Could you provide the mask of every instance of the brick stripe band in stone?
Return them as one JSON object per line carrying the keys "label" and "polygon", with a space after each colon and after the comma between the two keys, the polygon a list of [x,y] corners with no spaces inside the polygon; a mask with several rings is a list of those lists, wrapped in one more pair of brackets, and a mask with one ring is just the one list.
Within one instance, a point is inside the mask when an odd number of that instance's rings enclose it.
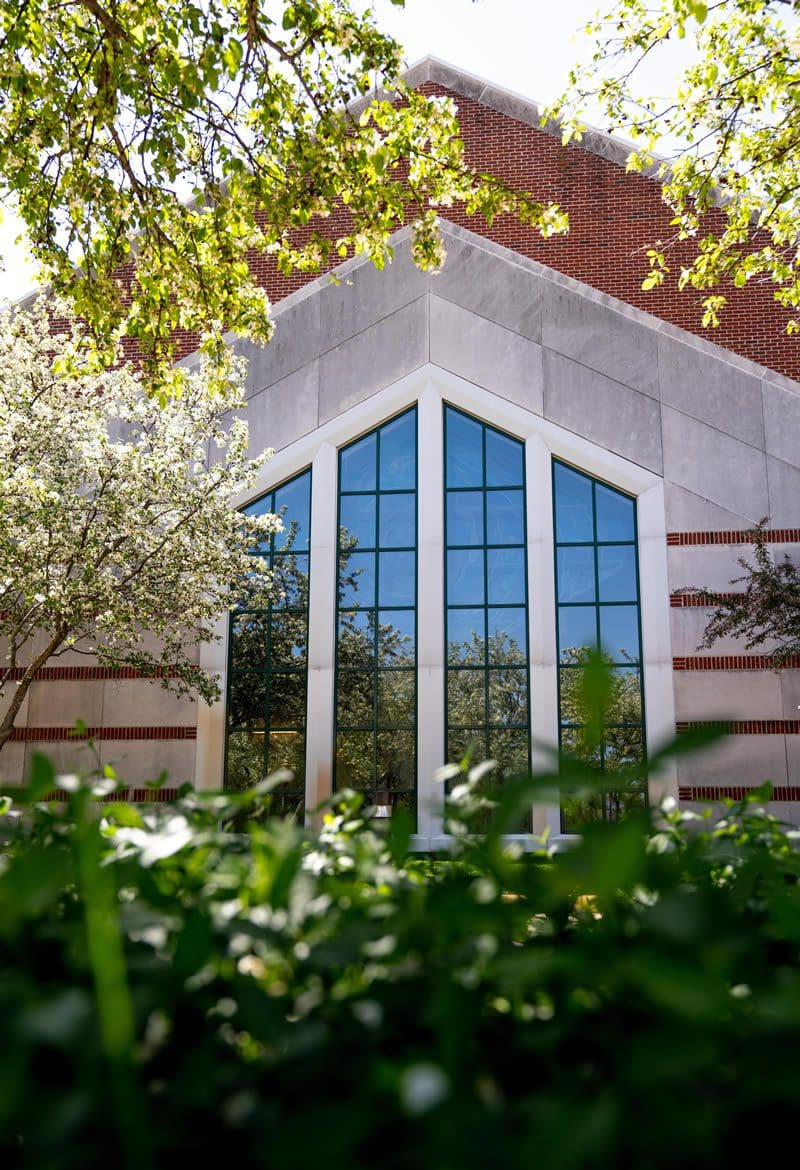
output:
{"label": "brick stripe band in stone", "polygon": [[[752,543],[752,530],[714,530],[710,531],[678,532],[667,533],[667,546],[692,546],[715,545],[746,544]],[[768,543],[800,543],[800,528],[766,529],[764,534]]]}
{"label": "brick stripe band in stone", "polygon": [[[171,801],[177,799],[178,789],[174,787],[169,788],[153,789],[141,787],[132,789],[120,789],[106,796],[97,798],[98,803],[104,803],[124,801],[135,803],[157,803]],[[58,788],[49,792],[39,799],[45,801],[66,801],[70,795],[65,791]]]}
{"label": "brick stripe band in stone", "polygon": [[691,729],[707,727],[721,727],[727,734],[736,735],[773,735],[800,734],[800,719],[759,719],[755,720],[707,721],[676,721],[676,733],[681,734]]}
{"label": "brick stripe band in stone", "polygon": [[88,727],[79,733],[73,727],[19,727],[14,729],[10,738],[16,742],[51,742],[80,741],[88,739],[103,740],[153,740],[157,741],[176,740],[195,740],[197,736],[196,726],[177,726],[109,727]]}
{"label": "brick stripe band in stone", "polygon": [[[680,786],[678,792],[680,800],[685,801],[720,800],[725,799],[742,800],[755,789],[751,787],[732,785],[723,785],[717,786],[703,785],[701,786]],[[773,787],[771,800],[776,801],[785,801],[789,802],[800,801],[800,786],[794,785],[778,785]]]}
{"label": "brick stripe band in stone", "polygon": [[[769,655],[713,655],[699,656],[681,656],[673,657],[673,671],[710,671],[768,670],[776,669]],[[791,655],[781,665],[782,669],[800,669],[800,655]]]}
{"label": "brick stripe band in stone", "polygon": [[[72,665],[46,666],[39,669],[35,676],[35,681],[95,681],[141,679],[155,680],[164,678],[173,679],[179,676],[174,669],[156,672],[145,672],[132,667],[125,666],[117,668],[108,666],[80,665]],[[8,681],[16,681],[22,678],[26,668],[24,666],[11,669],[8,674]]]}
{"label": "brick stripe band in stone", "polygon": [[713,608],[718,604],[740,595],[734,592],[720,592],[713,595],[700,593],[676,593],[670,594],[670,607],[675,608]]}

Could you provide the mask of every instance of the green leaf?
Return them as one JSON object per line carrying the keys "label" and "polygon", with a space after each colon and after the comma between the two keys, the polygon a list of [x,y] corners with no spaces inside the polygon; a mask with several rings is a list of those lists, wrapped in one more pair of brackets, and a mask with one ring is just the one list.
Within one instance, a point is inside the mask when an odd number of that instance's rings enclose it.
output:
{"label": "green leaf", "polygon": [[685,756],[695,755],[699,752],[717,743],[724,737],[729,734],[727,726],[724,722],[710,722],[687,728],[684,732],[678,735],[658,751],[649,757],[649,765],[652,771],[657,771],[664,762]]}
{"label": "green leaf", "polygon": [[223,52],[223,59],[231,77],[235,77],[237,73],[243,57],[243,47],[241,41],[236,38],[231,38],[228,42]]}
{"label": "green leaf", "polygon": [[39,800],[46,794],[55,789],[55,768],[48,757],[38,752],[34,752],[31,759],[30,769],[28,779],[22,794],[24,799],[32,802]]}

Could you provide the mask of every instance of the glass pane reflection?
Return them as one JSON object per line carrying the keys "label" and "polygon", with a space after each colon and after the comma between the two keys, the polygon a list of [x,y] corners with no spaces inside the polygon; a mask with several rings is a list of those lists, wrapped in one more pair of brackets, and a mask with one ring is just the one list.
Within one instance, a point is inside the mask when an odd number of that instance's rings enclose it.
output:
{"label": "glass pane reflection", "polygon": [[497,545],[514,544],[522,545],[525,539],[523,495],[522,491],[498,491],[486,492],[487,526],[487,539],[489,544]]}
{"label": "glass pane reflection", "polygon": [[612,673],[612,697],[609,723],[626,724],[633,724],[640,728],[643,721],[642,692],[642,684],[641,669],[634,667],[614,667]]}
{"label": "glass pane reflection", "polygon": [[519,441],[488,427],[485,429],[486,441],[486,485],[490,487],[501,486],[523,486],[523,446]]}
{"label": "glass pane reflection", "polygon": [[281,553],[273,555],[272,564],[271,598],[273,606],[307,609],[308,603],[308,588],[309,558],[308,554]]}
{"label": "glass pane reflection", "polygon": [[374,611],[340,611],[338,626],[338,634],[337,649],[339,664],[345,666],[373,666],[375,657]]}
{"label": "glass pane reflection", "polygon": [[234,669],[252,671],[265,669],[268,657],[269,637],[269,614],[262,612],[247,612],[232,616],[231,629],[232,645],[231,650]]}
{"label": "glass pane reflection", "polygon": [[379,543],[382,547],[413,548],[415,543],[415,522],[416,504],[415,495],[411,493],[384,495],[380,496],[380,520]]}
{"label": "glass pane reflection", "polygon": [[604,758],[605,770],[611,772],[622,772],[640,763],[643,759],[643,749],[642,732],[640,727],[621,727],[609,729],[604,744]]}
{"label": "glass pane reflection", "polygon": [[354,491],[374,491],[376,486],[377,446],[376,434],[371,434],[342,451],[340,457],[340,488],[341,492]]}
{"label": "glass pane reflection", "polygon": [[[294,731],[274,731],[269,734],[270,758],[271,771],[281,768],[286,768],[292,771],[295,777],[295,783],[289,785],[289,789],[303,791],[302,785],[305,751],[305,738],[302,732]],[[286,791],[282,788],[277,790],[277,796],[281,796]]]}
{"label": "glass pane reflection", "polygon": [[377,722],[379,727],[413,728],[414,724],[415,706],[415,680],[413,672],[402,670],[378,671],[378,699]]}
{"label": "glass pane reflection", "polygon": [[379,579],[378,604],[382,606],[413,606],[415,602],[416,586],[416,554],[412,552],[387,552],[379,554]]}
{"label": "glass pane reflection", "polygon": [[375,732],[358,732],[339,732],[336,737],[335,764],[337,789],[352,788],[358,791],[372,791],[375,771]]}
{"label": "glass pane reflection", "polygon": [[450,724],[458,726],[486,724],[485,671],[469,669],[451,669],[448,673],[448,719]]}
{"label": "glass pane reflection", "polygon": [[375,578],[376,558],[374,553],[342,552],[340,556],[340,572],[339,577],[340,595],[340,606],[345,607],[373,607],[375,603]]}
{"label": "glass pane reflection", "polygon": [[459,763],[468,756],[473,764],[488,757],[487,735],[484,728],[458,728],[449,730],[447,748],[448,760]]}
{"label": "glass pane reflection", "polygon": [[367,549],[376,547],[376,497],[372,495],[351,495],[342,497],[340,507],[340,525],[344,531],[342,541],[345,547]]}
{"label": "glass pane reflection", "polygon": [[445,416],[446,440],[446,486],[449,488],[481,486],[483,481],[482,426],[476,421],[468,418],[459,412],[447,410]]}
{"label": "glass pane reflection", "polygon": [[597,483],[596,488],[597,522],[597,540],[602,541],[633,541],[635,537],[635,504],[632,499],[605,485]]}
{"label": "glass pane reflection", "polygon": [[397,489],[414,489],[416,482],[416,411],[409,411],[380,428],[379,435],[380,446],[379,459],[380,487],[381,491]]}
{"label": "glass pane reflection", "polygon": [[489,670],[488,679],[489,700],[488,723],[512,726],[528,726],[527,673],[525,669],[501,669]]}
{"label": "glass pane reflection", "polygon": [[488,602],[495,605],[506,603],[516,605],[525,604],[525,550],[521,548],[505,548],[499,549],[489,548],[486,555],[488,578]]}
{"label": "glass pane reflection", "polygon": [[341,727],[368,727],[374,724],[375,676],[373,670],[340,670],[337,681],[337,724]]}
{"label": "glass pane reflection", "polygon": [[383,732],[379,731],[377,735],[377,748],[378,770],[376,796],[382,788],[388,790],[392,808],[402,803],[413,812],[413,802],[398,799],[400,793],[412,794],[415,786],[415,773],[414,762],[416,750],[415,738],[413,732],[403,731]]}
{"label": "glass pane reflection", "polygon": [[228,733],[227,743],[225,787],[237,790],[244,790],[260,782],[266,774],[264,736],[263,732],[259,734],[238,731]]}
{"label": "glass pane reflection", "polygon": [[484,568],[483,551],[477,550],[449,550],[447,554],[447,601],[449,605],[482,605],[485,599],[484,580]]}
{"label": "glass pane reflection", "polygon": [[290,548],[296,551],[307,551],[309,546],[310,498],[309,488],[310,484],[307,476],[303,476],[278,488],[275,493],[274,510],[281,518],[283,525],[283,531],[275,535],[274,546],[277,551]]}
{"label": "glass pane reflection", "polygon": [[471,609],[452,609],[448,611],[447,619],[448,633],[448,662],[457,662],[477,664],[483,664],[485,656],[484,623],[484,609]]}
{"label": "glass pane reflection", "polygon": [[[491,775],[498,780],[514,777],[523,777],[530,774],[530,754],[528,732],[512,731],[494,731],[489,734],[489,757],[498,761],[498,770]],[[518,829],[524,831],[526,827],[523,823]]]}
{"label": "glass pane reflection", "polygon": [[570,661],[576,656],[571,651],[579,651],[585,648],[594,650],[597,646],[597,619],[595,606],[559,606],[558,611],[558,632],[559,654],[561,662]]}
{"label": "glass pane reflection", "polygon": [[597,547],[598,567],[599,597],[600,602],[633,602],[637,601],[636,552],[634,545],[611,545]]}
{"label": "glass pane reflection", "polygon": [[557,567],[558,601],[574,603],[595,601],[595,550],[591,547],[582,546],[572,547],[568,546],[557,548]]}
{"label": "glass pane reflection", "polygon": [[457,491],[447,493],[447,524],[448,542],[451,546],[460,545],[484,545],[484,536],[483,493],[479,491]]}
{"label": "glass pane reflection", "polygon": [[378,642],[379,664],[385,666],[413,666],[416,660],[416,624],[414,612],[407,610],[381,610],[378,619]]}
{"label": "glass pane reflection", "polygon": [[554,467],[554,494],[556,542],[590,542],[594,540],[593,508],[592,503],[592,481],[585,476],[557,462]]}
{"label": "glass pane reflection", "polygon": [[305,723],[306,688],[305,683],[305,675],[297,672],[287,673],[272,671],[270,675],[269,687],[270,699],[270,727],[302,727]]}
{"label": "glass pane reflection", "polygon": [[306,614],[299,612],[273,612],[271,623],[270,640],[270,663],[275,666],[306,666],[306,644],[307,622]]}
{"label": "glass pane reflection", "polygon": [[259,730],[265,727],[267,705],[266,700],[267,695],[266,680],[264,673],[248,672],[235,672],[230,676],[227,711],[228,717],[228,727],[233,728],[246,728],[250,730]]}
{"label": "glass pane reflection", "polygon": [[525,665],[527,661],[527,609],[521,608],[508,608],[488,609],[488,660],[489,664]]}
{"label": "glass pane reflection", "polygon": [[640,657],[638,607],[623,605],[600,606],[600,621],[601,643],[603,651],[609,655],[613,661],[622,663],[638,661]]}

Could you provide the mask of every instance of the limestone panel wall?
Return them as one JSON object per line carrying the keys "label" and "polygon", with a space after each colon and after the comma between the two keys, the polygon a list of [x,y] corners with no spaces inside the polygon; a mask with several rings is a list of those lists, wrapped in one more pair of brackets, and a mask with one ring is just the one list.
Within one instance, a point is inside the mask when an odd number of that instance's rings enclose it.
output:
{"label": "limestone panel wall", "polygon": [[[194,780],[197,704],[166,692],[159,683],[137,676],[133,670],[113,671],[85,655],[68,652],[42,667],[23,704],[12,740],[0,750],[0,781],[17,785],[27,775],[33,753],[44,753],[51,759],[58,773],[89,773],[110,764],[122,782],[134,789],[157,780],[162,770],[169,774],[169,789]],[[13,681],[0,706],[3,710],[11,695]],[[78,720],[86,727],[85,733],[76,734]]]}
{"label": "limestone panel wall", "polygon": [[[775,553],[800,554],[800,388],[799,384],[451,224],[443,224],[449,258],[441,274],[426,277],[412,268],[402,232],[395,240],[395,262],[382,274],[352,260],[341,268],[337,286],[322,279],[290,297],[276,312],[281,347],[260,352],[251,365],[251,427],[276,447],[290,444],[428,361],[663,477],[670,593],[666,598],[673,640],[675,703],[678,723],[729,718],[736,732],[721,749],[680,765],[679,784],[686,795],[702,785],[730,786],[770,779],[779,786],[800,786],[799,673],[794,668],[775,673],[730,638],[706,652],[697,649],[711,610],[686,604],[677,591],[691,584],[724,590],[741,571],[737,558],[747,554],[746,530],[766,515],[775,534]],[[800,810],[793,797],[780,807]]]}

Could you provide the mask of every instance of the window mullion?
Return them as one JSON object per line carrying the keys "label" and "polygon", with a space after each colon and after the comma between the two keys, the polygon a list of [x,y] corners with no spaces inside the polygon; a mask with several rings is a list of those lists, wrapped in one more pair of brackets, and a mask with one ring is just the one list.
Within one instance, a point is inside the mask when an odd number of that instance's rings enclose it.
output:
{"label": "window mullion", "polygon": [[441,395],[429,383],[420,394],[418,405],[418,532],[417,593],[418,619],[418,720],[417,737],[418,781],[418,833],[421,838],[433,838],[443,832],[443,787],[433,782],[434,773],[445,762],[445,668],[444,663],[445,631],[443,550],[444,546],[443,423]]}
{"label": "window mullion", "polygon": [[337,560],[337,451],[330,443],[320,445],[312,463],[311,532],[308,645],[308,679],[306,725],[306,808],[312,808],[332,793],[335,643]]}
{"label": "window mullion", "polygon": [[[528,500],[527,518],[529,657],[532,751],[532,767],[535,775],[551,772],[553,767],[553,752],[558,750],[557,646],[555,618],[556,610],[555,579],[553,569],[554,530],[552,496],[551,453],[541,436],[534,434],[525,443],[526,477]],[[533,831],[542,834],[548,827],[553,834],[560,833],[560,805],[556,801],[533,808]]]}

